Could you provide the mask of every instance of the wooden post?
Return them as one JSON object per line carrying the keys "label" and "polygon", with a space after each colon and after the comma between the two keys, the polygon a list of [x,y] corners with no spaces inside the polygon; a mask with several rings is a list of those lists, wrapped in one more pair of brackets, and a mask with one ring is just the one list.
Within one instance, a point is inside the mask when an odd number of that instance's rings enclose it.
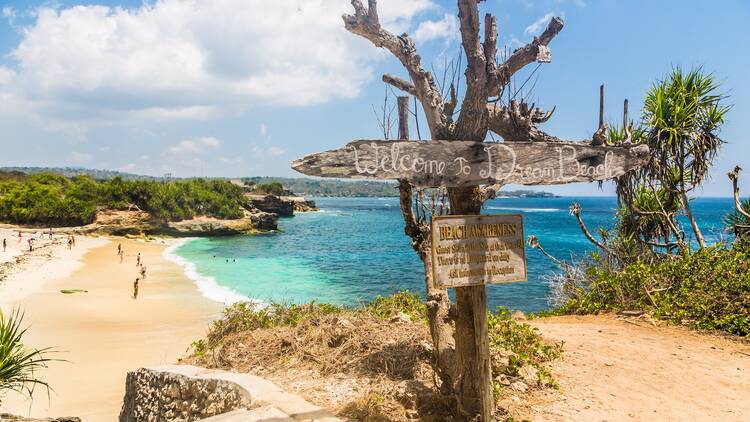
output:
{"label": "wooden post", "polygon": [[459,396],[459,409],[466,417],[473,418],[478,415],[483,422],[490,422],[494,406],[491,381],[491,368],[488,333],[487,306],[487,294],[485,285],[465,287],[455,288],[457,312],[455,324],[456,328],[455,338],[456,344],[456,362],[458,373],[456,391]]}
{"label": "wooden post", "polygon": [[397,96],[398,118],[398,140],[409,140],[408,115],[409,110],[408,107],[409,96]]}
{"label": "wooden post", "polygon": [[604,102],[605,88],[603,83],[601,86],[600,84],[599,107],[599,128],[603,127],[605,123],[604,120]]}
{"label": "wooden post", "polygon": [[[454,390],[457,394],[458,410],[462,419],[490,422],[494,407],[492,389],[492,380],[488,333],[487,308],[487,294],[485,285],[464,287],[455,288],[456,308],[455,330],[456,360],[456,373]],[[478,192],[478,186],[448,189],[452,214],[461,215],[474,215],[480,213],[482,202],[475,199]]]}

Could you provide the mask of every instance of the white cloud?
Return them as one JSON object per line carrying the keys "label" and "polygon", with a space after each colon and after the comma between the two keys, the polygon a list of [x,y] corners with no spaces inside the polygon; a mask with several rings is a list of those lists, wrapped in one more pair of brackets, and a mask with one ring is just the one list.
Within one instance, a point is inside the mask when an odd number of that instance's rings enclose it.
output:
{"label": "white cloud", "polygon": [[535,36],[540,34],[546,27],[550,21],[555,15],[554,12],[549,12],[530,25],[525,28],[524,33],[527,36]]}
{"label": "white cloud", "polygon": [[83,163],[89,161],[93,158],[92,154],[76,151],[72,151],[68,156],[69,160],[75,163]]}
{"label": "white cloud", "polygon": [[213,137],[202,137],[195,139],[185,139],[175,144],[168,147],[168,152],[171,154],[200,154],[208,150],[220,148],[221,143],[219,140]]}
{"label": "white cloud", "polygon": [[272,145],[270,146],[252,145],[250,149],[251,154],[255,158],[261,158],[278,157],[286,153],[286,149]]}
{"label": "white cloud", "polygon": [[421,22],[414,32],[414,38],[417,43],[422,43],[437,39],[444,39],[448,41],[453,40],[458,38],[459,30],[459,23],[457,18],[455,15],[446,13],[442,19],[435,21],[429,20]]}
{"label": "white cloud", "polygon": [[266,138],[268,134],[268,129],[267,125],[262,123],[260,126],[260,127],[259,131],[262,138]]}
{"label": "white cloud", "polygon": [[[0,100],[12,99],[17,112],[61,121],[116,122],[126,119],[179,119],[210,118],[257,104],[305,105],[323,103],[336,98],[355,98],[372,75],[371,63],[386,55],[344,29],[341,14],[353,12],[346,0],[216,0],[209,2],[193,0],[156,0],[131,9],[91,5],[57,9],[41,8],[35,11],[33,23],[21,31],[22,40],[10,54],[13,64],[10,68],[0,68]],[[417,14],[437,9],[431,0],[381,0],[379,10],[383,25],[397,33],[413,28]],[[2,12],[7,16],[16,12],[8,9]],[[425,26],[425,36],[433,36]]]}
{"label": "white cloud", "polygon": [[238,157],[230,158],[224,157],[220,157],[220,161],[226,164],[232,165],[236,165],[240,164],[244,162],[244,160],[242,156],[236,156]]}

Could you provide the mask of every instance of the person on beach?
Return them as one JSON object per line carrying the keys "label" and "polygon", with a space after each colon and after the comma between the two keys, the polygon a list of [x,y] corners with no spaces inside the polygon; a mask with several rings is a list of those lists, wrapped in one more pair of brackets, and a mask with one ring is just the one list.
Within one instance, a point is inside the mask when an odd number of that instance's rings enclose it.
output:
{"label": "person on beach", "polygon": [[144,265],[142,265],[140,269],[141,278],[144,280],[146,279],[146,266]]}
{"label": "person on beach", "polygon": [[22,239],[23,235],[22,237],[22,233],[20,230],[18,233],[18,243],[21,243]]}
{"label": "person on beach", "polygon": [[136,278],[133,285],[133,299],[137,299],[139,288],[139,278]]}
{"label": "person on beach", "polygon": [[6,238],[3,238],[2,244],[3,250],[3,252],[5,252],[7,247],[7,243]]}
{"label": "person on beach", "polygon": [[120,258],[120,263],[123,263],[124,253],[124,251],[120,250],[118,253],[118,254]]}
{"label": "person on beach", "polygon": [[118,243],[117,249],[118,251],[118,255],[120,255],[122,251],[122,248],[121,243]]}
{"label": "person on beach", "polygon": [[29,248],[29,252],[32,252],[33,250],[34,238],[29,238],[28,241]]}
{"label": "person on beach", "polygon": [[136,266],[140,266],[141,264],[141,254],[140,251],[137,255],[137,261]]}
{"label": "person on beach", "polygon": [[69,251],[72,247],[72,243],[73,243],[71,236],[68,236],[67,242],[68,246]]}

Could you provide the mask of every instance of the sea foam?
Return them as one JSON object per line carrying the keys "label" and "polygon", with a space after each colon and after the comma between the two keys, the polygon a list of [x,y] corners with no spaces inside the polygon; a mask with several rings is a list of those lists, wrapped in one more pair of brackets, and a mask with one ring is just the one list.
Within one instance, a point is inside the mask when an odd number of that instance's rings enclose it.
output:
{"label": "sea foam", "polygon": [[486,209],[495,210],[508,210],[512,211],[535,212],[554,212],[563,211],[562,209],[556,208],[533,208],[511,207],[507,207],[487,206]]}
{"label": "sea foam", "polygon": [[173,262],[182,267],[185,275],[194,282],[203,296],[211,300],[228,305],[243,301],[252,302],[260,305],[261,302],[243,295],[227,287],[219,285],[214,277],[201,275],[197,270],[196,265],[188,260],[176,254],[176,249],[195,238],[186,238],[177,240],[167,247],[162,254],[164,258]]}

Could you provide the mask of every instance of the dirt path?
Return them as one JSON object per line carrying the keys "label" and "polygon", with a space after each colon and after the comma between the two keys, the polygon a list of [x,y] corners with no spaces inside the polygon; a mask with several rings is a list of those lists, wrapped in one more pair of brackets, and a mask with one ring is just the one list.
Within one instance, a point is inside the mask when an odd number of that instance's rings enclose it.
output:
{"label": "dirt path", "polygon": [[561,388],[558,392],[547,392],[521,411],[537,421],[750,421],[750,344],[722,337],[698,333],[681,327],[655,326],[647,321],[636,319],[622,320],[612,316],[569,316],[539,319],[530,322],[548,339],[565,342],[565,357],[552,367]]}

